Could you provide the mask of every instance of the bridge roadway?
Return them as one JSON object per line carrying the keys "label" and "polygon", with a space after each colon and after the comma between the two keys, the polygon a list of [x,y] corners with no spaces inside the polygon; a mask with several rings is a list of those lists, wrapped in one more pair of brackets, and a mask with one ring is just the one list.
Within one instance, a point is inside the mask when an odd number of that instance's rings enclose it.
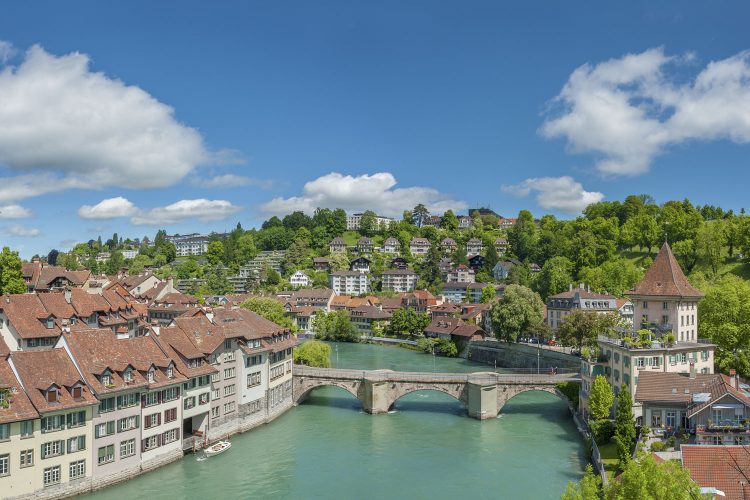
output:
{"label": "bridge roadway", "polygon": [[362,370],[319,368],[295,365],[293,371],[293,396],[296,404],[301,403],[311,391],[318,387],[327,386],[334,386],[342,388],[359,399],[367,413],[376,414],[387,413],[398,399],[409,393],[422,390],[434,390],[448,394],[467,406],[469,416],[482,420],[496,417],[508,400],[522,392],[531,391],[544,391],[568,400],[556,387],[557,383],[567,381],[580,381],[579,374],[501,374],[493,372],[456,373],[400,372],[389,370]]}

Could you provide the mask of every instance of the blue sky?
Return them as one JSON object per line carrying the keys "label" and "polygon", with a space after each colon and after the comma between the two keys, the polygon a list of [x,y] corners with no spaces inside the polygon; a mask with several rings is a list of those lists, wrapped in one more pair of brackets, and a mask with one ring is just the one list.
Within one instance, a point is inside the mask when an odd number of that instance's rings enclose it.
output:
{"label": "blue sky", "polygon": [[750,61],[746,22],[750,9],[746,2],[625,2],[387,2],[128,2],[77,2],[75,8],[59,2],[15,2],[4,6],[0,23],[0,241],[27,256],[101,235],[152,236],[159,227],[174,232],[225,230],[240,222],[248,228],[277,213],[323,205],[396,214],[420,201],[438,211],[489,205],[504,216],[514,216],[520,208],[572,218],[589,201],[621,199],[631,193],[651,193],[659,202],[684,198],[738,210],[745,205],[750,149]]}

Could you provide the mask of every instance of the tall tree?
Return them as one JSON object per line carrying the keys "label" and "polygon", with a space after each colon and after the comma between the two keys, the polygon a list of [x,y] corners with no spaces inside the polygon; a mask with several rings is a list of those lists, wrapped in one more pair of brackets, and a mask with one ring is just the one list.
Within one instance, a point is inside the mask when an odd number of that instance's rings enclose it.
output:
{"label": "tall tree", "polygon": [[430,214],[429,210],[423,204],[419,204],[415,206],[412,212],[412,217],[414,224],[418,227],[422,227],[426,221]]}
{"label": "tall tree", "polygon": [[724,221],[715,220],[703,223],[698,230],[695,241],[696,251],[698,257],[711,271],[715,275],[717,274],[723,258],[723,253],[727,240]]}
{"label": "tall tree", "polygon": [[597,375],[592,383],[589,393],[589,405],[591,417],[595,420],[601,420],[609,418],[612,406],[614,402],[614,395],[611,387],[605,376],[601,375]]}
{"label": "tall tree", "polygon": [[539,281],[538,285],[540,294],[543,299],[566,290],[573,281],[572,273],[573,269],[573,264],[567,257],[554,257],[544,263],[539,277]]}
{"label": "tall tree", "polygon": [[322,311],[317,313],[313,322],[313,328],[316,338],[323,340],[346,342],[356,342],[360,339],[356,328],[351,322],[348,312],[344,309],[327,313]]}
{"label": "tall tree", "polygon": [[118,274],[125,264],[125,260],[121,252],[117,250],[115,250],[110,253],[110,257],[107,261],[105,267],[105,272],[110,275],[114,275]]}
{"label": "tall tree", "polygon": [[55,249],[53,249],[48,253],[47,258],[47,264],[51,266],[56,266],[58,261],[59,251]]}
{"label": "tall tree", "polygon": [[747,348],[750,343],[750,289],[750,283],[734,275],[726,275],[708,287],[705,291],[706,295],[699,303],[696,323],[700,323],[700,333],[716,344],[715,360],[718,367],[725,372],[734,367],[741,375],[750,376],[750,353]]}
{"label": "tall tree", "polygon": [[532,332],[542,325],[544,304],[538,294],[526,287],[518,285],[510,285],[506,288],[503,298],[491,307],[492,328],[496,338],[503,339],[508,342],[515,342],[521,334]]}
{"label": "tall tree", "polygon": [[9,247],[4,247],[0,253],[0,295],[5,294],[18,294],[27,292],[27,287],[23,279],[22,266],[22,262],[17,252],[11,251]]}
{"label": "tall tree", "polygon": [[622,227],[620,234],[621,240],[624,245],[628,247],[638,246],[640,250],[646,249],[650,254],[652,246],[657,245],[660,239],[659,226],[656,220],[653,216],[646,213],[640,213],[628,219]]}
{"label": "tall tree", "polygon": [[454,232],[458,230],[459,226],[459,222],[458,219],[452,210],[448,209],[443,215],[440,226],[443,229],[450,232]]}
{"label": "tall tree", "polygon": [[379,230],[379,226],[377,225],[376,214],[371,210],[366,210],[362,215],[360,221],[360,226],[359,231],[362,235],[367,236],[373,236]]}
{"label": "tall tree", "polygon": [[205,256],[210,266],[216,266],[223,262],[222,261],[224,257],[224,244],[220,241],[213,241],[208,245],[208,249]]}
{"label": "tall tree", "polygon": [[616,421],[615,436],[615,441],[617,446],[618,462],[618,468],[622,471],[631,459],[636,443],[636,433],[632,408],[633,402],[629,387],[623,385],[618,395],[615,420]]}
{"label": "tall tree", "polygon": [[266,319],[284,328],[293,329],[293,323],[291,319],[285,315],[285,311],[283,306],[279,301],[274,298],[266,297],[254,297],[247,300],[241,304],[242,308],[252,311]]}
{"label": "tall tree", "polygon": [[539,238],[537,227],[532,214],[526,210],[521,210],[518,215],[517,222],[508,232],[508,239],[511,250],[518,259],[525,261],[533,258]]}
{"label": "tall tree", "polygon": [[559,327],[557,334],[563,344],[575,347],[580,350],[584,347],[592,347],[596,345],[598,336],[607,333],[617,325],[619,317],[615,314],[601,314],[575,309],[565,316]]}

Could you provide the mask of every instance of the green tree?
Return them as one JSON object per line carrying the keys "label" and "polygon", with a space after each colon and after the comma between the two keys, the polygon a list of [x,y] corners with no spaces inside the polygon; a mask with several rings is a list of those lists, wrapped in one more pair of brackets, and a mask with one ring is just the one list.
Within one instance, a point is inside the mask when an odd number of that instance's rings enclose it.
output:
{"label": "green tree", "polygon": [[5,294],[18,294],[27,292],[27,287],[23,279],[22,266],[22,262],[17,252],[11,251],[9,247],[4,247],[0,253],[0,295]]}
{"label": "green tree", "polygon": [[384,329],[384,333],[389,336],[398,337],[414,337],[421,336],[424,330],[430,324],[430,318],[429,314],[423,313],[418,313],[411,308],[407,309],[399,308],[394,311],[389,323]]}
{"label": "green tree", "polygon": [[347,342],[359,342],[359,335],[356,328],[351,322],[348,312],[344,310],[328,312],[318,312],[313,321],[313,328],[316,338],[323,340]]}
{"label": "green tree", "polygon": [[284,328],[295,329],[292,320],[286,316],[283,306],[279,301],[273,298],[263,297],[254,297],[244,301],[241,305],[242,308],[252,311],[266,319]]}
{"label": "green tree", "polygon": [[459,225],[458,219],[452,210],[448,209],[443,215],[441,219],[440,227],[445,230],[449,232],[454,233],[458,231]]}
{"label": "green tree", "polygon": [[285,216],[282,221],[282,225],[287,228],[295,231],[302,227],[307,228],[312,227],[312,219],[301,211],[296,211]]}
{"label": "green tree", "polygon": [[614,295],[620,297],[627,291],[633,288],[643,278],[643,271],[631,261],[621,258],[617,258],[607,261],[596,267],[584,267],[579,271],[578,276],[580,282],[585,283],[594,291],[601,293],[609,293]]}
{"label": "green tree", "polygon": [[255,245],[255,241],[253,235],[250,233],[245,233],[239,237],[235,254],[236,263],[240,265],[244,265],[254,258],[257,254],[257,249]]}
{"label": "green tree", "polygon": [[696,265],[698,261],[698,255],[695,243],[693,239],[684,239],[674,243],[671,247],[676,259],[685,272],[690,273]]}
{"label": "green tree", "polygon": [[131,275],[137,275],[143,273],[145,266],[151,265],[151,260],[147,255],[138,254],[131,260],[128,266],[128,273]]}
{"label": "green tree", "polygon": [[214,266],[222,263],[224,256],[225,252],[224,245],[221,241],[213,241],[209,243],[207,251],[205,255],[209,265]]}
{"label": "green tree", "polygon": [[373,236],[379,229],[376,218],[376,214],[371,210],[366,210],[362,215],[360,221],[360,226],[359,231],[361,235],[368,236]]}
{"label": "green tree", "polygon": [[331,346],[319,340],[308,340],[294,350],[294,363],[314,367],[331,368]]}
{"label": "green tree", "polygon": [[482,293],[480,299],[480,303],[490,303],[496,298],[497,294],[496,290],[494,286],[490,284],[485,286],[482,290]]}
{"label": "green tree", "polygon": [[709,267],[714,275],[718,274],[718,269],[721,264],[723,255],[724,247],[727,242],[725,229],[722,221],[711,221],[703,223],[698,230],[695,241],[696,251],[699,260]]}
{"label": "green tree", "polygon": [[716,345],[715,362],[722,371],[726,372],[731,368],[735,368],[741,375],[750,376],[750,354],[747,347],[750,343],[750,283],[734,275],[726,275],[707,288],[705,297],[699,302],[697,322],[700,326],[700,334],[708,338]]}
{"label": "green tree", "polygon": [[539,281],[538,286],[540,295],[544,299],[552,295],[565,291],[573,281],[572,273],[573,269],[573,264],[568,258],[560,256],[551,258],[542,266],[542,270],[539,276]]}
{"label": "green tree", "polygon": [[488,238],[484,243],[485,248],[486,248],[485,252],[484,271],[491,275],[493,269],[497,263],[501,259],[498,253],[494,243],[494,239]]}
{"label": "green tree", "polygon": [[521,334],[532,332],[541,326],[544,318],[543,313],[544,305],[539,295],[528,288],[520,285],[510,285],[506,288],[503,298],[491,307],[492,330],[495,336],[508,342],[515,342]]}
{"label": "green tree", "polygon": [[620,236],[623,244],[628,247],[638,246],[640,250],[646,249],[650,253],[653,246],[657,245],[660,238],[659,230],[659,226],[656,220],[653,216],[646,213],[640,213],[627,220],[621,228]]}
{"label": "green tree", "polygon": [[601,478],[593,472],[593,468],[591,464],[587,464],[585,470],[585,474],[579,483],[569,482],[565,491],[561,497],[561,500],[599,500],[600,496]]}
{"label": "green tree", "polygon": [[644,455],[636,461],[630,461],[617,481],[611,481],[604,490],[603,498],[607,500],[623,500],[638,499],[661,500],[691,500],[701,498],[700,487],[691,479],[689,471],[681,466],[679,462],[670,460],[665,462],[657,463],[651,455]]}
{"label": "green tree", "polygon": [[206,276],[206,283],[201,288],[202,295],[225,295],[233,292],[234,288],[227,278],[225,269],[220,263],[219,265],[213,266]]}
{"label": "green tree", "polygon": [[459,353],[457,348],[456,343],[449,338],[438,338],[435,343],[435,350],[437,354],[447,357],[457,357]]}
{"label": "green tree", "polygon": [[332,272],[348,270],[350,265],[349,258],[346,252],[335,252],[329,255],[329,265]]}
{"label": "green tree", "polygon": [[589,405],[591,417],[595,420],[601,420],[609,418],[611,409],[614,402],[614,395],[611,387],[605,376],[598,374],[592,383],[589,393]]}
{"label": "green tree", "polygon": [[418,227],[422,227],[426,221],[430,214],[429,210],[423,204],[419,204],[415,206],[412,212],[412,219],[414,224]]}
{"label": "green tree", "polygon": [[618,467],[620,471],[624,470],[627,464],[631,459],[636,443],[636,433],[632,408],[633,402],[630,390],[627,386],[623,385],[617,397],[617,403],[615,419],[616,423],[615,434],[614,438],[617,446],[618,462]]}
{"label": "green tree", "polygon": [[516,224],[508,231],[508,238],[510,249],[517,258],[521,260],[533,260],[539,238],[537,227],[532,214],[528,210],[523,210],[519,212]]}
{"label": "green tree", "polygon": [[575,347],[580,350],[584,347],[592,347],[596,345],[598,336],[607,333],[618,324],[618,316],[615,314],[599,314],[574,308],[563,320],[558,329],[557,334],[563,344]]}
{"label": "green tree", "polygon": [[111,252],[110,257],[107,261],[105,265],[105,272],[109,275],[114,275],[118,274],[123,267],[125,263],[125,259],[120,251],[115,250]]}

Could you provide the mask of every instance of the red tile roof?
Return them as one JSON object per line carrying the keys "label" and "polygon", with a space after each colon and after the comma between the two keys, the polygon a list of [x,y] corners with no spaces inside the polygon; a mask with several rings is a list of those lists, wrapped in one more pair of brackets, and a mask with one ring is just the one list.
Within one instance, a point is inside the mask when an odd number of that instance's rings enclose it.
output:
{"label": "red tile roof", "polygon": [[632,290],[625,294],[632,296],[664,296],[698,298],[703,297],[703,293],[696,289],[690,284],[673,254],[669,245],[665,242],[650,268],[646,272],[642,281]]}
{"label": "red tile roof", "polygon": [[750,451],[742,446],[681,445],[683,467],[688,470],[693,480],[700,486],[706,488],[716,488],[724,493],[726,499],[741,499],[750,498],[750,485],[747,480],[750,469]]}
{"label": "red tile roof", "polygon": [[7,408],[0,407],[0,423],[7,423],[38,418],[38,414],[31,402],[28,396],[14,374],[7,360],[3,357],[0,361],[0,390],[7,390],[11,392],[7,395],[12,399]]}

